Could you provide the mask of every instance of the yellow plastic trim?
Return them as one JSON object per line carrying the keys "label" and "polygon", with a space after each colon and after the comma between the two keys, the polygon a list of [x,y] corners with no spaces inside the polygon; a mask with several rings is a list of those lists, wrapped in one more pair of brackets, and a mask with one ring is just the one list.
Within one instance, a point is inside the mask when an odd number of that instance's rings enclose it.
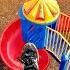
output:
{"label": "yellow plastic trim", "polygon": [[[24,4],[24,9],[22,10],[27,9],[25,10],[29,9],[29,6],[30,8],[31,6],[32,8],[29,13],[27,15],[24,11],[23,13],[26,19],[37,24],[46,24],[51,23],[57,20],[60,14],[60,10],[56,0],[55,1],[51,0],[46,0],[48,1],[44,0],[35,0],[35,4],[34,3],[34,1],[32,0],[29,2]],[[36,20],[36,18],[35,18],[38,10],[40,9],[38,9],[40,4],[42,4],[41,7],[42,10],[40,10],[41,12],[40,13],[40,17],[41,15],[44,20]],[[55,16],[51,14],[53,13],[50,12],[55,12],[57,14]],[[33,3],[33,5],[32,5],[32,1]],[[35,7],[33,7],[32,6],[35,5],[33,6]],[[50,7],[50,11],[49,9]],[[49,3],[49,4],[48,5],[48,3]],[[50,4],[51,4],[51,5],[50,6]],[[43,7],[42,8],[42,6],[43,6]],[[44,7],[45,7],[45,8],[44,9]]]}
{"label": "yellow plastic trim", "polygon": [[[36,24],[48,24],[48,23],[51,23],[57,20],[60,14],[59,14],[60,12],[56,16],[53,20],[50,20],[50,21],[37,21],[32,18],[33,18],[25,14],[25,13],[23,13],[26,19],[34,23],[36,23]],[[30,18],[31,18],[31,19]],[[33,19],[33,20],[32,19]]]}

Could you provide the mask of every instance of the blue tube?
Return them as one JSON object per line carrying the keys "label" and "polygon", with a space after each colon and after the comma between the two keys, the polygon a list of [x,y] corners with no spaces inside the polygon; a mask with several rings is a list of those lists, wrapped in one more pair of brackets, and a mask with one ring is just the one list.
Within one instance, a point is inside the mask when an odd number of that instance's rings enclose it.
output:
{"label": "blue tube", "polygon": [[60,66],[59,70],[67,70],[67,63],[69,60],[69,59],[68,55],[62,55]]}
{"label": "blue tube", "polygon": [[53,22],[46,24],[47,23],[43,24],[37,24],[26,19],[24,15],[23,14],[22,6],[23,8],[22,4],[19,9],[18,14],[20,18],[21,22],[22,34],[23,38],[26,42],[30,42],[35,44],[36,45],[38,49],[42,49],[42,48],[46,47],[46,39],[45,35],[47,34],[46,26],[48,26],[54,29],[55,29],[56,24],[56,20]]}

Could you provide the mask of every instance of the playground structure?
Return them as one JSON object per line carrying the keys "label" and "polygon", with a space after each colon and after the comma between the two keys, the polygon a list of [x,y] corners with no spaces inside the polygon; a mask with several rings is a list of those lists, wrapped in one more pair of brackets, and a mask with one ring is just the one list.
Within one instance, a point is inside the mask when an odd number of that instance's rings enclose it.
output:
{"label": "playground structure", "polygon": [[[0,47],[1,56],[6,65],[11,69],[16,70],[14,69],[21,70],[23,69],[23,65],[16,59],[20,56],[21,56],[21,51],[22,47],[25,43],[30,42],[34,43],[37,47],[39,52],[39,54],[41,57],[39,62],[39,66],[40,70],[46,70],[49,63],[49,59],[48,54],[46,51],[46,50],[50,52],[59,60],[61,64],[60,65],[60,70],[65,70],[63,69],[69,68],[70,58],[70,36],[69,38],[70,34],[70,17],[66,15],[61,13],[59,17],[59,12],[58,15],[53,22],[49,23],[41,24],[43,23],[39,24],[41,23],[38,24],[37,22],[39,21],[34,22],[30,20],[32,19],[27,18],[27,15],[26,18],[24,14],[23,16],[23,11],[22,6],[21,6],[18,12],[19,18],[13,22],[12,23],[4,32],[1,38],[1,42]],[[37,17],[37,20],[44,19],[44,16],[42,15],[38,14],[39,17]],[[45,56],[45,60],[44,61],[43,55]],[[27,9],[29,8],[25,7],[23,8],[27,8]],[[63,65],[63,61],[65,62]],[[27,10],[30,11],[30,10],[31,9]],[[33,12],[34,13],[33,16],[34,14],[35,14],[33,10]],[[28,16],[31,16],[32,14],[30,15]],[[67,55],[67,58],[64,58],[66,57]],[[42,12],[43,14],[43,9]],[[64,57],[62,57],[63,56],[64,54]],[[40,17],[42,16],[42,18]],[[43,21],[44,23],[44,20]],[[42,63],[43,62],[45,63]]]}
{"label": "playground structure", "polygon": [[[0,49],[0,53],[3,60],[8,67],[12,69],[15,69],[16,65],[17,64],[18,64],[17,69],[19,67],[20,70],[22,68],[22,64],[18,63],[20,62],[15,62],[17,61],[17,57],[21,55],[21,49],[23,45],[24,44],[26,43],[22,41],[21,31],[20,24],[21,26],[20,21],[20,20],[18,17],[15,21],[11,22],[11,25],[7,27],[3,33],[2,37],[1,38],[1,44],[0,45],[1,45]],[[64,38],[66,37],[63,37],[63,35],[57,31],[49,27],[46,27],[46,31],[48,32],[46,36],[49,37],[47,39],[46,50],[50,51],[53,55],[54,53],[54,55],[61,63],[61,58],[62,54],[64,54],[70,56],[69,54],[70,54],[70,51],[69,53],[70,50],[69,50],[70,46],[69,42]],[[49,57],[46,55],[48,55],[46,51],[43,49],[41,50],[39,50],[41,56],[42,52],[43,53],[42,58],[44,54],[45,56],[46,54],[45,58],[47,59],[43,62],[45,62],[46,62],[46,64],[44,63],[44,64],[46,68],[48,65],[49,61]],[[42,64],[41,61],[45,60],[44,59],[43,57],[41,60],[40,58],[40,65]],[[65,65],[66,63],[64,65],[64,69],[65,67],[69,68],[67,66],[70,64]],[[40,66],[41,67],[43,67],[39,70],[44,69],[44,66]],[[10,44],[8,45],[12,45],[11,46],[7,46],[8,42]],[[61,15],[65,16],[62,14],[61,14]],[[9,49],[9,50],[6,49],[10,48]],[[13,56],[17,55],[16,56],[16,57]],[[67,60],[68,64],[70,61],[68,62]],[[59,49],[62,48],[61,50]],[[12,34],[12,38],[11,36]],[[53,40],[53,44],[52,42]],[[54,46],[56,47],[53,47]],[[56,52],[57,51],[59,52]]]}

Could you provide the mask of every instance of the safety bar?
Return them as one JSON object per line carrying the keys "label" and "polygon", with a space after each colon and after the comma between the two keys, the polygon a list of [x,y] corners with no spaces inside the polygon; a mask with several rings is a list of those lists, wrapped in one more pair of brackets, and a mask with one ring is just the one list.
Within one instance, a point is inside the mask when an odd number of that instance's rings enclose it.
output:
{"label": "safety bar", "polygon": [[70,44],[62,35],[62,34],[57,31],[52,29],[48,27],[46,27],[47,31],[46,38],[47,39],[46,44],[46,50],[47,50],[54,54],[59,61],[61,61],[61,56],[65,54],[67,54],[67,52],[68,52],[70,48]]}

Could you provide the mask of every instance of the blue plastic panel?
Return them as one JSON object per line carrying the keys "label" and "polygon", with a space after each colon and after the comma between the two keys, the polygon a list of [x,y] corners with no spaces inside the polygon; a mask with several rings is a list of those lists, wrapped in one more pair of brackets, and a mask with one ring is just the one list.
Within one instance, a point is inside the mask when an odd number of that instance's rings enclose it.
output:
{"label": "blue plastic panel", "polygon": [[54,29],[55,29],[56,23],[56,21],[55,21],[51,23],[45,24],[47,23],[43,24],[37,24],[26,19],[23,14],[22,7],[22,5],[19,9],[18,14],[20,18],[21,22],[22,32],[23,39],[27,42],[29,42],[34,43],[37,47],[39,49],[46,47],[46,35],[47,33],[46,26],[48,26]]}

